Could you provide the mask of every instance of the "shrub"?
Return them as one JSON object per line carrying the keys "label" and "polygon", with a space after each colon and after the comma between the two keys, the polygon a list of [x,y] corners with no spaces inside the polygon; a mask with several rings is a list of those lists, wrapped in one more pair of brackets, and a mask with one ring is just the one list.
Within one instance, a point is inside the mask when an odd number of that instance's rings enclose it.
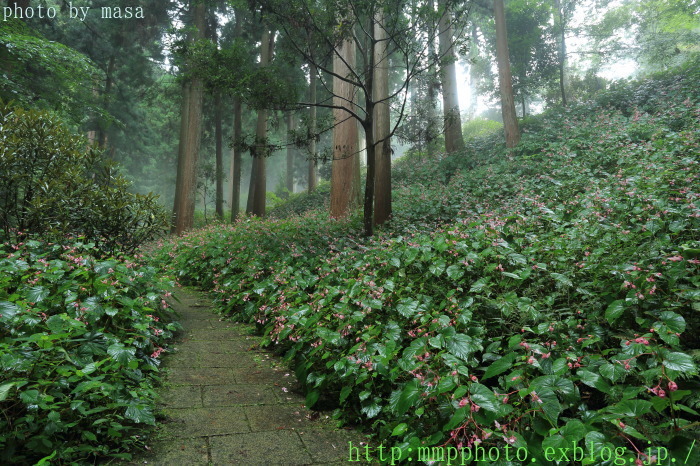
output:
{"label": "shrub", "polygon": [[159,356],[177,325],[167,322],[170,316],[162,287],[156,284],[155,270],[130,260],[94,257],[99,252],[89,245],[79,244],[60,246],[31,240],[14,246],[0,245],[0,411],[0,464],[31,464],[45,457],[61,465],[73,461],[91,462],[104,457],[129,459],[124,451],[142,443],[143,424],[154,424],[155,393],[153,388],[158,379]]}
{"label": "shrub", "polygon": [[482,117],[477,117],[463,124],[463,135],[466,141],[467,140],[483,136],[500,131],[502,131],[503,127],[502,123]]}
{"label": "shrub", "polygon": [[113,253],[119,250],[132,251],[145,241],[163,232],[167,224],[167,216],[158,205],[154,194],[141,195],[128,192],[129,184],[124,177],[118,174],[115,167],[101,160],[100,155],[95,149],[88,148],[85,140],[72,134],[56,117],[46,112],[20,109],[0,102],[0,230],[0,239],[16,242],[25,234],[40,235],[45,239],[62,240],[67,236],[82,236],[105,253]]}

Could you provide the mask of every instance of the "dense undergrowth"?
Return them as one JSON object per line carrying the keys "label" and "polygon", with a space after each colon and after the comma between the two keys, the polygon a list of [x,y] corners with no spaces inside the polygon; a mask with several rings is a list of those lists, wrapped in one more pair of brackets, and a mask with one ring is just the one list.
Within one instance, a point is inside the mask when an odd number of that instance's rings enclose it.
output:
{"label": "dense undergrowth", "polygon": [[[671,464],[671,460],[693,464],[700,462],[700,448],[692,443],[700,433],[700,383],[697,378],[700,341],[700,102],[697,87],[700,69],[696,63],[678,72],[639,83],[619,85],[591,104],[552,111],[528,122],[522,144],[510,154],[494,146],[493,139],[474,140],[462,156],[414,158],[398,165],[394,225],[372,240],[357,239],[357,223],[327,220],[324,212],[274,221],[245,220],[232,227],[214,226],[163,246],[156,260],[165,261],[183,279],[216,291],[221,311],[237,319],[257,322],[267,341],[286,354],[307,390],[307,404],[335,404],[342,419],[367,424],[385,445],[400,448],[404,460],[415,460],[419,446],[450,446],[490,452],[489,464],[569,464],[580,447],[585,453],[576,464]],[[452,464],[473,462],[460,455]]]}
{"label": "dense undergrowth", "polygon": [[90,462],[100,458],[131,458],[125,451],[143,443],[143,424],[154,424],[155,384],[158,380],[159,357],[177,324],[170,322],[171,312],[163,297],[166,293],[154,269],[127,258],[105,257],[88,244],[58,245],[31,240],[16,245],[0,245],[0,436],[0,461],[4,464],[32,464],[43,458],[62,464],[74,461]]}

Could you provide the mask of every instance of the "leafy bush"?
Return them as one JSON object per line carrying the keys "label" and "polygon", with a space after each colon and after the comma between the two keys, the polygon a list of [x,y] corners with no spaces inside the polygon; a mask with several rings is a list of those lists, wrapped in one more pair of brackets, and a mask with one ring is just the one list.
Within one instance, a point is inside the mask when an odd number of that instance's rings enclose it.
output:
{"label": "leafy bush", "polygon": [[[549,115],[513,154],[491,149],[491,163],[474,164],[471,172],[456,168],[450,177],[440,177],[441,161],[425,157],[398,191],[393,235],[362,241],[343,235],[338,223],[310,216],[281,224],[260,222],[229,230],[219,228],[198,232],[164,247],[157,260],[168,261],[184,277],[215,289],[222,312],[257,323],[269,342],[286,354],[307,390],[307,403],[331,402],[340,407],[339,417],[370,424],[380,440],[401,449],[405,459],[422,446],[440,446],[496,448],[504,458],[506,448],[523,448],[539,464],[556,464],[544,451],[579,446],[592,453],[581,464],[650,463],[653,455],[663,452],[692,464],[700,461],[692,442],[700,436],[700,384],[698,378],[700,319],[700,209],[697,204],[700,169],[697,156],[700,102],[675,93],[652,114],[599,109],[583,113],[563,109]],[[601,459],[603,450],[615,458]]]}
{"label": "leafy bush", "polygon": [[477,117],[464,123],[463,128],[463,135],[466,140],[478,137],[480,137],[503,130],[503,124],[496,121],[481,117]]}
{"label": "leafy bush", "polygon": [[312,211],[323,210],[327,211],[329,209],[330,189],[330,182],[321,182],[312,193],[304,192],[291,194],[287,200],[275,204],[268,210],[268,214],[274,218],[288,218],[295,215],[303,215],[308,212]]}
{"label": "leafy bush", "polygon": [[129,183],[109,164],[102,161],[98,152],[88,147],[85,140],[72,134],[56,117],[46,112],[20,109],[0,102],[0,204],[0,239],[16,242],[26,233],[41,235],[44,239],[62,240],[68,235],[81,236],[104,252],[113,253],[119,250],[132,251],[145,241],[164,231],[167,224],[167,216],[157,203],[155,194],[141,195],[128,192]]}
{"label": "leafy bush", "polygon": [[95,248],[80,243],[69,246],[52,245],[31,240],[23,244],[0,246],[0,410],[0,462],[7,464],[25,464],[47,457],[56,462],[85,461],[102,457],[129,458],[125,450],[141,442],[142,424],[154,424],[154,384],[158,379],[158,359],[177,324],[167,322],[170,316],[162,288],[154,284],[156,271],[132,261],[109,258],[95,259]]}

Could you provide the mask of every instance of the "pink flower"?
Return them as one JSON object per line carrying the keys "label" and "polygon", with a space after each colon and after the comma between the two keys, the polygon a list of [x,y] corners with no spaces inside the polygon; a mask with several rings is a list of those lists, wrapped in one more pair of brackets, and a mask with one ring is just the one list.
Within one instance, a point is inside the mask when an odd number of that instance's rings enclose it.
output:
{"label": "pink flower", "polygon": [[678,388],[677,384],[673,381],[669,381],[668,386],[669,391],[671,391],[672,392],[677,390]]}

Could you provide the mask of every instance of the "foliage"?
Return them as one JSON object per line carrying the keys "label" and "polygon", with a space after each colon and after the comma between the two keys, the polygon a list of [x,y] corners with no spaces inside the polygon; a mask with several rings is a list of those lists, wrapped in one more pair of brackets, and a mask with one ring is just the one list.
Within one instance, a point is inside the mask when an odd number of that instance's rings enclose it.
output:
{"label": "foliage", "polygon": [[84,123],[86,113],[94,111],[91,87],[84,84],[99,78],[100,72],[87,57],[64,45],[45,39],[30,29],[22,20],[11,19],[4,22],[0,34],[0,99],[17,101],[21,105],[34,108],[51,109],[66,116],[75,124]]}
{"label": "foliage", "polygon": [[15,240],[25,233],[41,235],[54,240],[61,240],[67,235],[82,235],[100,250],[111,253],[121,250],[132,251],[145,241],[164,230],[168,219],[158,205],[154,195],[139,195],[128,192],[129,183],[109,164],[102,161],[98,152],[87,147],[87,142],[61,125],[56,116],[43,111],[25,110],[0,103],[0,174],[0,224],[2,228],[2,238]]}
{"label": "foliage", "polygon": [[[656,89],[666,95],[651,112],[633,111],[630,116],[596,104],[552,112],[536,123],[513,154],[491,148],[492,163],[464,162],[474,169],[436,177],[440,161],[426,157],[424,167],[413,165],[417,175],[398,190],[393,233],[360,243],[337,222],[310,215],[289,221],[239,223],[236,227],[203,230],[166,246],[155,260],[166,261],[184,278],[214,289],[222,311],[237,319],[255,321],[270,343],[288,356],[307,392],[307,404],[333,403],[343,419],[369,423],[381,441],[400,448],[405,459],[420,447],[442,446],[495,448],[504,459],[507,451],[522,448],[539,464],[555,464],[548,451],[577,446],[589,452],[581,464],[605,464],[600,455],[607,450],[610,462],[647,463],[665,447],[670,457],[700,462],[690,445],[699,435],[700,386],[697,381],[700,340],[700,273],[700,211],[697,205],[700,170],[697,155],[700,101],[686,97],[684,90],[696,85],[692,73],[669,80],[671,87]],[[441,209],[444,215],[426,210],[426,205]]]}
{"label": "foliage", "polygon": [[161,286],[156,284],[155,269],[143,266],[131,259],[95,258],[102,253],[89,244],[55,245],[31,240],[24,243],[0,246],[0,405],[3,414],[0,418],[0,462],[7,464],[33,463],[44,457],[61,463],[105,457],[131,459],[125,450],[141,443],[142,424],[154,424],[154,385],[158,380],[158,358],[177,325],[166,321],[170,316]]}
{"label": "foliage", "polygon": [[328,211],[329,207],[330,187],[330,182],[321,182],[314,191],[310,193],[306,192],[291,194],[287,200],[277,205],[272,206],[268,211],[269,217],[285,219],[296,215],[303,215],[311,211]]}
{"label": "foliage", "polygon": [[465,139],[470,139],[480,137],[503,130],[503,124],[496,121],[481,117],[476,117],[463,124],[463,134]]}

